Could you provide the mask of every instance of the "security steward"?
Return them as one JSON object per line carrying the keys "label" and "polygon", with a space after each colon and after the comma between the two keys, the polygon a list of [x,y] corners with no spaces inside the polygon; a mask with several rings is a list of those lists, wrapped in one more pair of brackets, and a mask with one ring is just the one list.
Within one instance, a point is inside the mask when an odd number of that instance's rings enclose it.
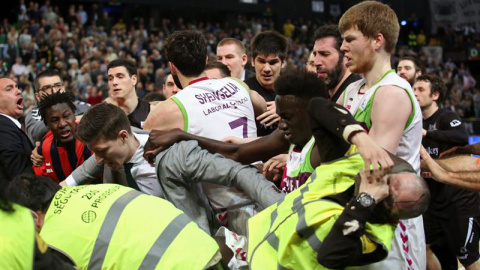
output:
{"label": "security steward", "polygon": [[34,210],[37,227],[43,239],[54,249],[68,257],[81,269],[204,269],[218,263],[221,257],[217,243],[182,212],[167,201],[160,198],[144,194],[127,187],[111,184],[91,185],[61,188],[42,176],[36,176],[29,174],[22,174],[10,183],[8,192],[16,195],[18,203]]}

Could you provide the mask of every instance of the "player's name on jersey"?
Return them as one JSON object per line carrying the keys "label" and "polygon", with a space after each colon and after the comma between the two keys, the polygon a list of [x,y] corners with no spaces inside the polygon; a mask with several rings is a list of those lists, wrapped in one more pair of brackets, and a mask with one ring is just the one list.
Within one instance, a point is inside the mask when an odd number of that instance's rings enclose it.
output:
{"label": "player's name on jersey", "polygon": [[240,89],[234,84],[232,83],[227,83],[225,86],[218,90],[208,93],[196,94],[195,97],[199,102],[200,104],[204,104],[215,101],[219,100],[223,100],[231,97],[237,93],[238,93]]}

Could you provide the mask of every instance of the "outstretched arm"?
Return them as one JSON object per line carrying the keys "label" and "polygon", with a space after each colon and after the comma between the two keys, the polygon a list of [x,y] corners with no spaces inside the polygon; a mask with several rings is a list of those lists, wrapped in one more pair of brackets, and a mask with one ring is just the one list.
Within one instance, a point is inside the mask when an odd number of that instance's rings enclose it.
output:
{"label": "outstretched arm", "polygon": [[375,170],[377,167],[389,168],[393,166],[393,162],[387,152],[376,144],[373,139],[369,137],[349,112],[347,109],[324,98],[315,98],[310,101],[307,109],[309,114],[313,131],[322,162],[327,162],[342,157],[346,153],[349,148],[351,143],[356,145],[360,154],[365,162],[365,168],[368,172],[371,164]]}
{"label": "outstretched arm", "polygon": [[184,132],[179,129],[175,129],[167,132],[164,131],[154,130],[150,133],[150,137],[145,146],[145,151],[144,155],[147,160],[152,161],[152,157],[169,148],[174,142],[189,140],[196,140],[201,147],[212,153],[218,153],[226,157],[244,164],[248,164],[260,160],[267,160],[271,157],[287,151],[289,146],[288,142],[284,137],[281,131],[277,129],[271,134],[248,143],[242,144],[232,144],[194,135]]}
{"label": "outstretched arm", "polygon": [[477,143],[472,145],[458,146],[454,147],[442,153],[441,153],[439,157],[442,158],[454,155],[463,154],[469,154],[480,155],[480,143]]}
{"label": "outstretched arm", "polygon": [[75,169],[61,184],[63,186],[76,186],[84,183],[89,181],[93,181],[100,178],[104,168],[104,163],[97,163],[95,154],[94,154],[89,158],[80,166]]}
{"label": "outstretched arm", "polygon": [[[156,166],[159,179],[163,187],[166,182],[181,183],[181,186],[189,186],[199,182],[208,182],[218,184],[225,186],[236,187],[242,190],[251,198],[256,201],[263,207],[267,207],[285,196],[274,184],[263,177],[256,168],[240,164],[232,160],[217,154],[212,154],[198,146],[198,143],[194,141],[183,141],[173,145],[168,151],[160,154],[156,157]],[[169,192],[166,190],[167,198]]]}
{"label": "outstretched arm", "polygon": [[[480,170],[477,165],[477,158],[469,156],[463,156],[449,159],[441,160],[437,160],[437,162],[430,157],[426,150],[422,147],[420,154],[424,162],[430,171],[434,179],[440,182],[447,184],[453,185],[459,187],[468,189],[479,192],[480,190]],[[472,171],[463,171],[458,172],[452,171],[448,171],[445,167],[455,170],[456,169],[456,162],[458,162],[457,164],[467,164],[467,166],[473,168],[473,166],[476,166],[476,170]],[[448,160],[456,160],[452,163],[448,162]]]}

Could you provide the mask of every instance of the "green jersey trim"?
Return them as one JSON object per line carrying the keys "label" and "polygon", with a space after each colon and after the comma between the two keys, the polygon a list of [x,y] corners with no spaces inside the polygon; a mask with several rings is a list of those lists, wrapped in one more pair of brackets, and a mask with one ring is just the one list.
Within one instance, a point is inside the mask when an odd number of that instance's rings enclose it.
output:
{"label": "green jersey trim", "polygon": [[188,119],[188,115],[186,110],[184,106],[180,100],[176,97],[172,96],[171,98],[177,105],[181,111],[183,116],[184,122],[184,131],[187,132],[188,132],[188,128],[189,124]]}

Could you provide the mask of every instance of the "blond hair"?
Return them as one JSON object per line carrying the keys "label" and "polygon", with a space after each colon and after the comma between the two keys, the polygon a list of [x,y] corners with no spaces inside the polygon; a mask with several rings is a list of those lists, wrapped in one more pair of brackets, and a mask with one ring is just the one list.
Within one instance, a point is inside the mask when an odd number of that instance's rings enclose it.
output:
{"label": "blond hair", "polygon": [[353,6],[344,13],[339,22],[339,30],[342,34],[348,30],[355,27],[364,34],[367,38],[375,38],[378,33],[380,33],[384,36],[385,42],[385,50],[389,53],[393,53],[398,39],[400,28],[396,14],[388,5],[374,1],[365,1]]}
{"label": "blond hair", "polygon": [[222,47],[220,46],[228,45],[232,44],[235,45],[238,50],[239,50],[240,54],[245,54],[245,47],[243,43],[239,40],[235,38],[223,38],[217,45],[217,47]]}

